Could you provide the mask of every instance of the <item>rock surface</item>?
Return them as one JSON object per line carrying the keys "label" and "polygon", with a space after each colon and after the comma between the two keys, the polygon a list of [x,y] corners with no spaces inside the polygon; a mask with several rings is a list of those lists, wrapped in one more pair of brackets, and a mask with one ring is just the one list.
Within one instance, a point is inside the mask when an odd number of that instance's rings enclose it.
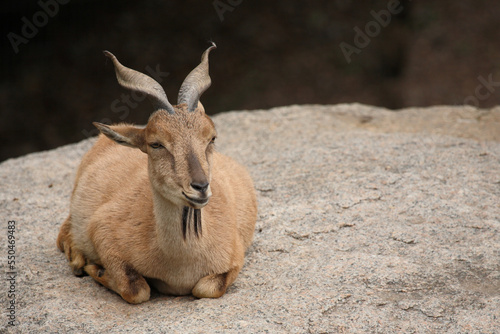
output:
{"label": "rock surface", "polygon": [[384,333],[495,333],[500,329],[500,109],[484,110],[456,107],[439,107],[403,110],[398,112],[356,104],[331,106],[292,106],[263,111],[226,113],[213,117],[219,132],[218,149],[246,165],[254,177],[259,203],[259,216],[254,240],[239,278],[222,298],[213,300],[166,296],[155,293],[150,301],[140,305],[130,305],[88,277],[80,278],[73,276],[65,258],[54,245],[58,230],[67,213],[74,175],[82,154],[92,145],[92,139],[46,152],[38,153],[0,163],[0,209],[2,221],[0,270],[7,273],[7,227],[9,219],[16,221],[16,327],[9,327],[6,309],[10,301],[8,281],[2,279],[0,332],[40,333],[45,332],[76,333]]}

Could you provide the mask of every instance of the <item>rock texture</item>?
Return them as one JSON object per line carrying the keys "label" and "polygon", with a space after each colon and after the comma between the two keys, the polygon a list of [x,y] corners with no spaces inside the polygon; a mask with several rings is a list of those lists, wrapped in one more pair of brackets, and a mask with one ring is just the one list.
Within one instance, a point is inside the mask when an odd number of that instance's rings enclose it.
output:
{"label": "rock texture", "polygon": [[[40,333],[45,332],[76,333],[377,333],[495,333],[500,329],[500,109],[484,110],[456,107],[440,107],[402,110],[398,112],[355,104],[331,106],[294,106],[262,111],[224,113],[214,117],[219,133],[218,149],[232,156],[247,166],[254,178],[259,200],[259,214],[254,243],[248,253],[245,266],[236,282],[222,298],[213,300],[166,296],[155,293],[148,303],[132,306],[88,277],[74,278],[64,256],[54,246],[59,227],[66,216],[75,170],[83,153],[91,146],[92,140],[0,163],[0,209],[2,220],[0,270],[7,272],[7,221],[16,220],[17,275],[16,286],[16,327],[8,327],[5,310],[0,321],[0,332]],[[4,311],[9,299],[7,281],[2,280],[0,303]]]}

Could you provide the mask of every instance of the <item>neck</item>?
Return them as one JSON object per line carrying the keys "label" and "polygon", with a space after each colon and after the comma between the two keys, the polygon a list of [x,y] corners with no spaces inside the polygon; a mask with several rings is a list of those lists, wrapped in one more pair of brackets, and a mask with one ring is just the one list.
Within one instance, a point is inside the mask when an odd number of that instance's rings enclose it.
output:
{"label": "neck", "polygon": [[202,231],[201,209],[196,209],[186,206],[180,206],[173,203],[169,200],[153,189],[153,204],[156,227],[160,245],[162,244],[161,240],[181,240],[181,236],[184,241],[191,236],[191,237],[195,236],[197,238],[201,237]]}
{"label": "neck", "polygon": [[163,240],[173,240],[180,237],[182,234],[182,208],[164,197],[154,189],[152,189],[153,195],[153,207],[155,219],[157,233],[159,240],[160,245]]}

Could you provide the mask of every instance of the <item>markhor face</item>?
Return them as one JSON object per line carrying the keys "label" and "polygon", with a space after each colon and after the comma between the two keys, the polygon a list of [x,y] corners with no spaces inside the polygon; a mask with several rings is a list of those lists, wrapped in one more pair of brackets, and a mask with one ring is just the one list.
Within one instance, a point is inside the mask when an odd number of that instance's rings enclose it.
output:
{"label": "markhor face", "polygon": [[175,114],[169,114],[161,110],[152,115],[146,128],[146,135],[147,153],[149,157],[149,172],[152,177],[154,187],[167,199],[179,205],[189,206],[198,210],[207,204],[212,193],[210,188],[212,158],[216,133],[214,125],[210,118],[201,110],[190,112],[182,105],[175,107]]}

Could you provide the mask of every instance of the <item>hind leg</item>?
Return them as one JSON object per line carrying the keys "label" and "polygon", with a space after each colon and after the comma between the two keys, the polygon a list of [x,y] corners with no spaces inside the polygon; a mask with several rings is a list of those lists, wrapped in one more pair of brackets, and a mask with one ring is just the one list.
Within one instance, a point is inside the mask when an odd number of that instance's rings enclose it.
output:
{"label": "hind leg", "polygon": [[103,261],[104,267],[94,264],[86,265],[84,269],[96,281],[109,289],[114,291],[120,295],[123,299],[132,304],[138,304],[149,300],[150,296],[150,288],[143,276],[138,273],[132,266],[117,259],[112,260]]}
{"label": "hind leg", "polygon": [[77,276],[81,276],[84,274],[83,269],[86,263],[86,260],[82,252],[77,249],[74,245],[72,236],[71,231],[71,220],[69,216],[61,226],[59,234],[57,240],[57,246],[60,251],[64,252],[69,262],[73,272]]}

